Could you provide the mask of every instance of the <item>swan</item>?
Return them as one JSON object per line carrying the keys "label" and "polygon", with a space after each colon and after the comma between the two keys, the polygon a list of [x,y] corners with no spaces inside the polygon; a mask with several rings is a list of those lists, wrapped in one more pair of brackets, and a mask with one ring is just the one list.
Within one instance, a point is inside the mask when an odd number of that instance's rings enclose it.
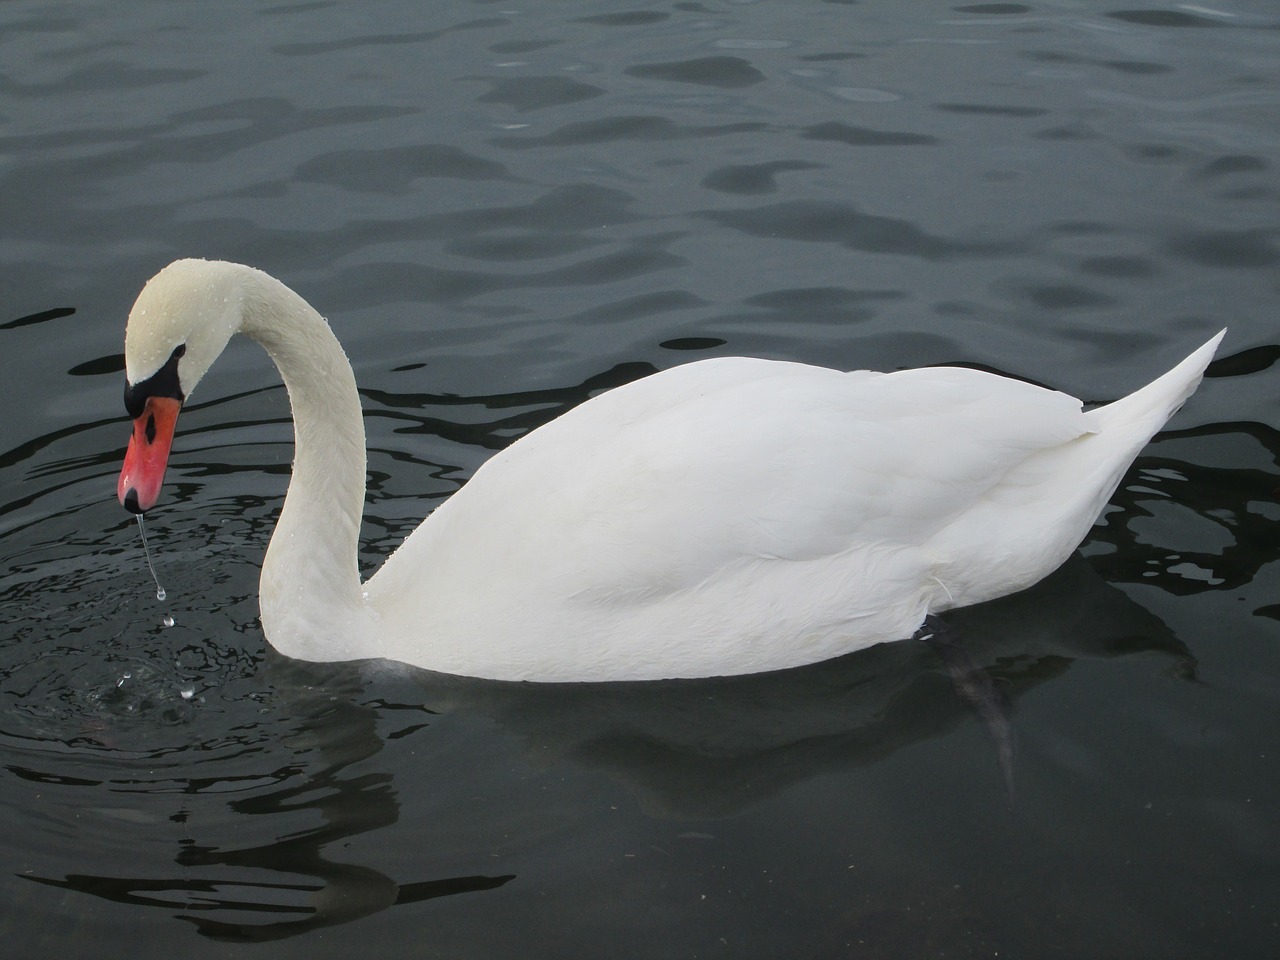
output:
{"label": "swan", "polygon": [[234,263],[186,259],[169,264],[145,285],[130,313],[125,334],[125,404],[134,425],[116,490],[122,506],[141,515],[158,501],[179,410],[233,335],[242,332],[265,347],[287,386],[294,418],[295,452],[291,482],[259,576],[261,624],[268,642],[288,657],[314,661],[385,658],[444,673],[499,680],[612,681],[746,674],[800,666],[916,634],[928,615],[1022,590],[1056,569],[1077,548],[1141,448],[1194,391],[1225,330],[1155,382],[1116,402],[1084,412],[1080,401],[1059,392],[971,369],[942,367],[879,373],[739,357],[707,359],[668,369],[592,398],[500,451],[420,525],[365,583],[356,558],[367,472],[364,429],[353,369],[326,321],[294,291],[262,271]]}

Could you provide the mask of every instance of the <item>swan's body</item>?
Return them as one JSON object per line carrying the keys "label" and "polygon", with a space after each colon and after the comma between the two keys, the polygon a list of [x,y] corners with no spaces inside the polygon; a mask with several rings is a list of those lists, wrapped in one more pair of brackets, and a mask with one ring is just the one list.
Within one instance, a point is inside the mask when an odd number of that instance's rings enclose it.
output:
{"label": "swan's body", "polygon": [[493,458],[416,530],[367,583],[360,583],[355,556],[364,496],[365,454],[362,414],[350,365],[325,321],[289,288],[251,267],[181,260],[152,278],[131,313],[126,339],[127,396],[137,422],[119,489],[121,501],[141,511],[155,504],[176,408],[237,330],[263,343],[281,371],[294,406],[296,445],[293,479],[260,576],[262,624],[269,641],[285,655],[320,661],[384,657],[442,672],[499,679],[602,681],[739,674],[798,666],[914,634],[926,615],[1021,590],[1060,566],[1082,540],[1137,453],[1196,387],[1222,333],[1162,378],[1119,402],[1088,412],[1067,395],[969,369],[935,368],[881,374],[744,358],[712,359],[673,368],[596,397],[521,439]]}

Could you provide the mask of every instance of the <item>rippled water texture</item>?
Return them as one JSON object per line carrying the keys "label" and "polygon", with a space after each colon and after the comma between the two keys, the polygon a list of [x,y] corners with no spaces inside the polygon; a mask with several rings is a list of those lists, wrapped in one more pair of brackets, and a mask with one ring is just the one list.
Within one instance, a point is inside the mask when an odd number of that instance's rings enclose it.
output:
{"label": "rippled water texture", "polygon": [[[0,798],[5,849],[0,934],[6,956],[228,957],[227,941],[270,941],[255,957],[1268,957],[1280,955],[1280,743],[1276,360],[1280,353],[1280,13],[1268,2],[790,3],[164,3],[0,3],[0,247],[5,265],[0,340],[6,415],[0,422]],[[976,364],[1106,401],[1150,379],[1225,325],[1231,332],[1199,394],[1140,459],[1077,558],[1033,591],[954,617],[968,650],[1013,704],[1015,801],[1010,805],[993,744],[929,647],[908,641],[782,675],[691,683],[536,689],[452,680],[382,665],[322,668],[289,662],[267,649],[256,621],[256,577],[291,462],[287,400],[268,361],[252,344],[232,346],[184,414],[164,502],[148,523],[167,600],[156,601],[133,522],[114,502],[114,480],[128,431],[120,399],[124,316],[142,283],[171,258],[193,255],[243,260],[281,277],[329,316],[358,370],[370,432],[370,490],[362,560],[368,570],[496,449],[596,392],[684,360],[733,352],[879,370],[944,362]]]}

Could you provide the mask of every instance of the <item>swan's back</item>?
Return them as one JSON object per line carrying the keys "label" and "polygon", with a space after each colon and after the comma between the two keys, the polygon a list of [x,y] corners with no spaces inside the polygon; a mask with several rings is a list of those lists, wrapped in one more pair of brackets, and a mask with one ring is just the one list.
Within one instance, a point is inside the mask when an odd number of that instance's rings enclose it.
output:
{"label": "swan's back", "polygon": [[384,655],[444,671],[511,679],[605,680],[743,673],[799,665],[912,634],[928,612],[986,600],[1027,586],[1051,572],[1076,548],[1139,449],[1196,386],[1217,338],[1166,376],[1116,405],[1087,413],[1066,394],[970,369],[934,368],[885,374],[836,371],[792,363],[726,357],[681,366],[600,395],[522,439],[484,465],[461,491],[436,510],[367,585],[372,604],[388,626]]}

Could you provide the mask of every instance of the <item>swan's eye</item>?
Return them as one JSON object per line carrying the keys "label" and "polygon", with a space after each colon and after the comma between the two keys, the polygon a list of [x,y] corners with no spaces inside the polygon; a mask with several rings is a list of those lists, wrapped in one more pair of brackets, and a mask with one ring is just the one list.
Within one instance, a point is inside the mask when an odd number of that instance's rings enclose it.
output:
{"label": "swan's eye", "polygon": [[152,375],[137,384],[126,383],[124,390],[124,401],[126,409],[132,419],[136,419],[142,415],[148,398],[153,396],[173,398],[182,403],[185,399],[178,377],[178,362],[185,353],[186,344],[179,344],[173,351],[164,365]]}

